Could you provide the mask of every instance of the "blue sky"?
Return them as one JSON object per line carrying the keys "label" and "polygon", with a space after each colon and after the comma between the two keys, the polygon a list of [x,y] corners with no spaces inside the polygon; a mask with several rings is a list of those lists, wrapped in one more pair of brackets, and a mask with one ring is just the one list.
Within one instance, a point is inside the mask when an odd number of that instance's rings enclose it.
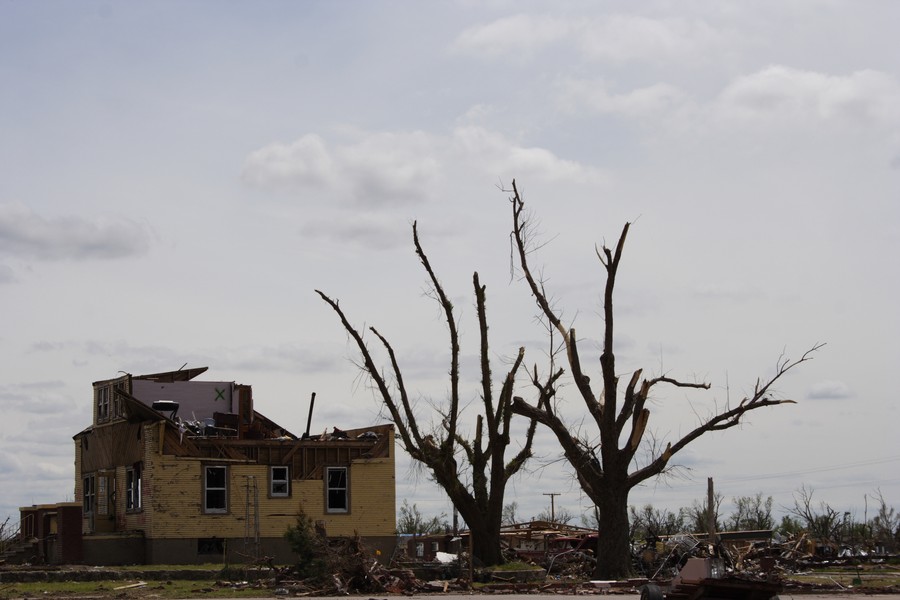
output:
{"label": "blue sky", "polygon": [[[546,343],[527,289],[509,270],[509,206],[503,188],[515,177],[538,221],[544,245],[535,258],[560,309],[596,358],[603,273],[594,246],[615,240],[625,221],[633,221],[618,288],[618,364],[626,376],[634,369],[712,383],[709,393],[659,390],[650,426],[659,439],[675,439],[707,412],[750,391],[757,377],[769,377],[780,355],[796,358],[818,341],[828,343],[811,361],[783,380],[777,391],[799,403],[753,414],[742,428],[701,440],[678,457],[682,475],[634,490],[632,502],[677,508],[703,496],[710,475],[726,498],[763,492],[785,507],[803,483],[834,507],[862,516],[867,498],[879,490],[895,507],[900,501],[898,422],[890,375],[900,359],[897,347],[900,161],[900,63],[894,38],[900,5],[882,2],[212,2],[3,2],[0,9],[0,334],[0,517],[26,505],[72,499],[72,436],[90,423],[91,382],[125,371],[136,374],[209,365],[205,378],[252,384],[258,410],[296,432],[304,430],[309,396],[318,393],[314,428],[357,427],[381,420],[378,406],[352,362],[356,356],[332,311],[313,293],[318,288],[337,299],[357,325],[376,325],[396,347],[423,414],[446,399],[447,342],[444,328],[413,251],[410,224],[416,219],[425,249],[460,312],[467,400],[478,398],[472,272],[487,286],[495,373],[524,344],[527,364],[545,368]],[[557,491],[557,505],[579,513],[586,504],[547,432],[539,432],[538,457],[509,490],[524,517],[539,513]],[[444,496],[399,457],[397,495],[431,514],[450,511]],[[574,429],[583,426],[576,396],[563,387],[562,402]]]}

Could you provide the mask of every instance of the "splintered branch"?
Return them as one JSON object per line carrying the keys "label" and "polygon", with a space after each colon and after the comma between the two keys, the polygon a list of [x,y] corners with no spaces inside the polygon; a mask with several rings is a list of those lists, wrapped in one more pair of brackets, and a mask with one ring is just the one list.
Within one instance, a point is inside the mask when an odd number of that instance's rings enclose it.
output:
{"label": "splintered branch", "polygon": [[457,422],[459,410],[459,355],[460,351],[458,333],[453,314],[453,307],[432,268],[430,262],[421,245],[419,240],[416,221],[413,225],[413,237],[416,254],[419,258],[429,277],[445,316],[449,332],[451,348],[451,366],[450,370],[451,398],[451,406],[449,412],[449,421],[448,434],[443,442],[451,449],[455,439],[457,430]]}
{"label": "splintered branch", "polygon": [[[798,359],[792,361],[784,358],[779,358],[775,374],[764,383],[757,382],[752,395],[743,399],[736,407],[728,409],[713,415],[675,443],[669,445],[653,460],[645,467],[629,475],[629,482],[632,486],[662,472],[665,468],[670,458],[700,436],[708,432],[725,430],[738,425],[745,414],[756,409],[783,404],[796,404],[794,399],[774,399],[769,395],[769,391],[775,383],[791,370],[803,363],[812,360],[814,353],[823,347],[825,343],[816,343]],[[696,384],[685,387],[703,387]]]}
{"label": "splintered branch", "polygon": [[597,395],[592,391],[589,378],[583,374],[577,347],[577,340],[574,329],[567,328],[553,309],[544,291],[543,287],[534,275],[528,262],[528,249],[530,241],[527,235],[527,220],[524,213],[525,205],[519,193],[515,179],[512,183],[513,195],[510,199],[513,218],[513,237],[519,260],[519,265],[540,310],[552,328],[559,332],[566,350],[567,359],[575,382],[589,410],[594,414],[598,415],[602,409],[597,399]]}
{"label": "splintered branch", "polygon": [[337,302],[319,290],[314,291],[337,313],[345,330],[356,343],[362,357],[365,370],[374,383],[380,394],[383,402],[387,408],[397,429],[404,447],[412,456],[421,455],[418,449],[423,446],[423,440],[418,429],[392,348],[382,336],[372,328],[373,333],[379,338],[386,347],[390,355],[401,399],[402,411],[395,401],[387,384],[375,363],[361,333],[351,324]]}

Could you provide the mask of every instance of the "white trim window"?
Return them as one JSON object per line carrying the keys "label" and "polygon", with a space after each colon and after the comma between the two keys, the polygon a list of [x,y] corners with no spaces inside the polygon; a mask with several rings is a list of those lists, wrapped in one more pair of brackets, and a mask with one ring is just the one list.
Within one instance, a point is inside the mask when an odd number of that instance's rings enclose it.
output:
{"label": "white trim window", "polygon": [[227,466],[217,465],[204,465],[204,496],[203,509],[205,513],[226,513],[228,508],[227,503],[227,493],[228,471]]}
{"label": "white trim window", "polygon": [[84,476],[83,481],[83,487],[82,491],[83,497],[83,512],[86,514],[92,514],[95,509],[96,498],[95,489],[95,474]]}
{"label": "white trim window", "polygon": [[141,487],[142,481],[141,464],[139,462],[132,467],[126,468],[126,511],[138,511],[142,509],[141,494]]}
{"label": "white trim window", "polygon": [[290,496],[290,478],[288,466],[276,466],[270,466],[270,497],[286,497]]}
{"label": "white trim window", "polygon": [[326,512],[331,513],[345,513],[349,512],[349,504],[348,467],[326,467],[325,472],[326,494]]}
{"label": "white trim window", "polygon": [[105,386],[97,388],[97,421],[105,421],[109,419],[110,399],[110,389],[108,386]]}

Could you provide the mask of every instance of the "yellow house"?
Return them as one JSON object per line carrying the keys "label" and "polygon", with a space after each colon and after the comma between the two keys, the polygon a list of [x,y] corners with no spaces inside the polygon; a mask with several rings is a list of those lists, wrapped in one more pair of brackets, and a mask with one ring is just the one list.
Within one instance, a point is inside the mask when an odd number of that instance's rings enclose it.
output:
{"label": "yellow house", "polygon": [[395,505],[394,429],[390,424],[298,437],[254,410],[251,387],[230,382],[193,381],[206,367],[157,374],[123,377],[94,382],[93,424],[75,436],[76,500],[82,504],[83,556],[87,564],[182,564],[226,561],[236,563],[271,557],[279,565],[295,560],[283,535],[301,511],[314,522],[317,532],[328,537],[359,535],[372,551],[391,552],[395,545]]}

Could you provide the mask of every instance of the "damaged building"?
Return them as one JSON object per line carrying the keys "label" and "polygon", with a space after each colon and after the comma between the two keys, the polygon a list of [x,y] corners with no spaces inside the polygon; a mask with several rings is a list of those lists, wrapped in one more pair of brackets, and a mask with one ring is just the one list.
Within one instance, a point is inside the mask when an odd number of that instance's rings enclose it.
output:
{"label": "damaged building", "polygon": [[322,536],[334,537],[359,535],[370,548],[388,553],[395,544],[395,468],[393,425],[384,425],[297,436],[255,410],[252,387],[231,382],[195,380],[207,367],[146,375],[127,375],[93,383],[93,422],[75,437],[75,497],[82,509],[82,560],[88,564],[176,564],[249,561],[266,556],[281,564],[295,560],[283,535],[302,510]]}

